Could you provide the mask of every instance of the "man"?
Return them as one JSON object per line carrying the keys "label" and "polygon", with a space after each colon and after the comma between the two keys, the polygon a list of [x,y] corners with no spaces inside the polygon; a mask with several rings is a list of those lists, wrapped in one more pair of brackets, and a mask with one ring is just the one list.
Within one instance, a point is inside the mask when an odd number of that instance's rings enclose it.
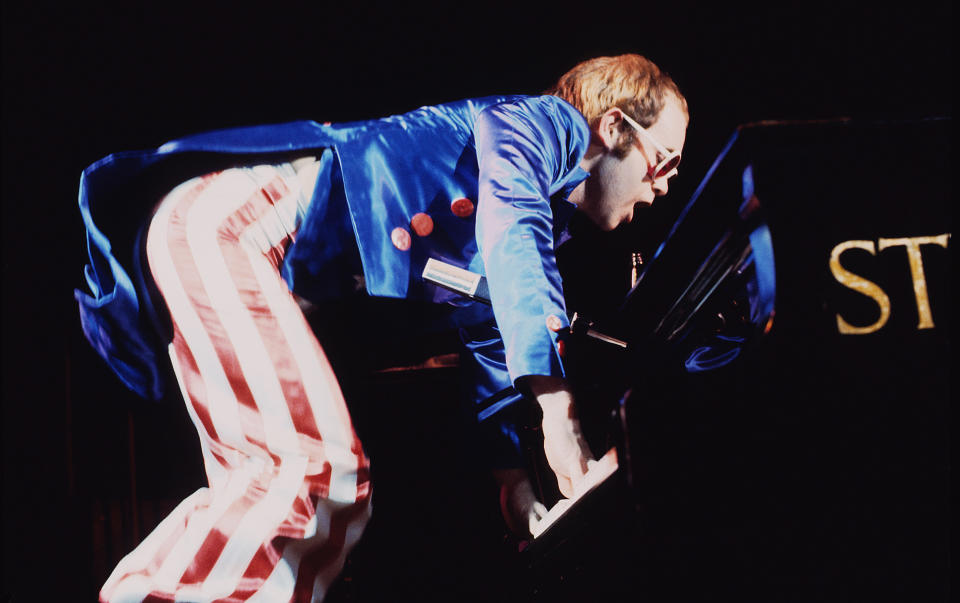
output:
{"label": "man", "polygon": [[[143,396],[158,397],[163,387],[158,358],[166,344],[188,410],[200,437],[209,483],[178,506],[139,547],[122,560],[100,592],[102,600],[321,600],[369,516],[370,487],[367,463],[333,372],[298,303],[349,295],[357,282],[368,295],[426,300],[460,306],[453,318],[476,362],[466,369],[475,384],[475,401],[515,399],[511,389],[534,396],[542,410],[545,453],[564,496],[577,494],[592,457],[580,432],[572,396],[564,381],[559,335],[569,326],[553,251],[574,208],[608,231],[631,220],[634,206],[666,193],[682,150],[688,118],[686,103],[673,81],[642,56],[626,55],[585,61],[563,76],[549,96],[492,97],[452,103],[370,122],[323,126],[310,122],[229,130],[177,140],[150,152],[111,155],[84,171],[80,197],[92,258],[86,275],[94,296],[77,293],[86,335],[125,383]],[[164,190],[146,235],[145,253],[150,275],[139,293],[92,217],[131,203],[172,172],[188,178]],[[507,519],[520,532],[544,513],[522,471],[506,463],[495,473],[503,484]],[[430,259],[485,277],[489,290],[489,307],[428,283],[421,275]],[[170,321],[166,339],[158,344],[144,325],[152,297],[142,290],[155,284],[163,301],[151,314]]]}

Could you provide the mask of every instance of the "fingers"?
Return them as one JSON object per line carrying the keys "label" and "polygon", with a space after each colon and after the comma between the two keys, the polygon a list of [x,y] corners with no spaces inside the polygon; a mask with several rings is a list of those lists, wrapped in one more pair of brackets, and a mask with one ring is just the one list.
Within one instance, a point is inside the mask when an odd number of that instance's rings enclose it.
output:
{"label": "fingers", "polygon": [[532,485],[523,470],[516,469],[494,471],[495,476],[501,483],[501,511],[508,527],[512,533],[521,538],[526,538],[533,534],[533,529],[548,513],[546,506],[536,499]]}
{"label": "fingers", "polygon": [[575,490],[573,482],[571,478],[565,475],[563,475],[554,470],[554,472],[558,482],[558,487],[561,494],[564,498],[573,498]]}
{"label": "fingers", "polygon": [[536,536],[538,533],[538,524],[547,516],[548,510],[546,506],[538,501],[535,501],[528,513],[528,530],[531,535]]}
{"label": "fingers", "polygon": [[[569,443],[558,445],[555,439],[549,439],[544,442],[547,461],[556,476],[560,493],[566,498],[572,497],[576,491],[575,486],[576,482],[581,480],[586,471],[586,464],[582,449],[578,445]],[[566,452],[558,451],[559,447]]]}
{"label": "fingers", "polygon": [[548,464],[556,476],[560,493],[567,498],[573,497],[579,490],[578,485],[587,473],[591,462],[595,463],[593,456],[580,429],[579,421],[567,417],[545,416],[542,424],[544,437],[544,451]]}
{"label": "fingers", "polygon": [[548,511],[547,507],[543,503],[536,501],[533,505],[532,512],[538,519],[542,519],[546,515]]}

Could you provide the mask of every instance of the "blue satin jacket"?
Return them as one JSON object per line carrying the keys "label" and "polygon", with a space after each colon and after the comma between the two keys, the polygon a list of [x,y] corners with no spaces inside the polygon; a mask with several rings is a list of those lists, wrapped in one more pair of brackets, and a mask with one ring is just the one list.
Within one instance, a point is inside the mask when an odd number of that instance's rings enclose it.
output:
{"label": "blue satin jacket", "polygon": [[[589,127],[577,110],[556,97],[501,96],[467,100],[420,109],[384,119],[332,125],[307,121],[224,130],[179,139],[153,150],[112,154],[88,167],[81,176],[79,203],[87,233],[90,260],[85,273],[90,292],[76,291],[84,332],[94,347],[129,388],[147,398],[161,398],[163,389],[160,367],[166,360],[141,309],[149,300],[139,298],[130,275],[139,269],[116,258],[107,233],[95,224],[123,204],[138,203],[144,207],[143,219],[156,199],[138,199],[115,193],[173,157],[195,167],[195,176],[206,171],[212,157],[244,163],[261,156],[319,150],[322,159],[317,187],[295,241],[285,256],[282,273],[292,291],[308,299],[321,299],[331,292],[324,278],[327,268],[342,257],[344,236],[351,231],[361,260],[366,289],[371,295],[457,303],[455,295],[422,282],[421,275],[426,259],[435,258],[487,276],[494,321],[488,321],[467,344],[476,357],[476,401],[494,395],[525,375],[563,375],[555,333],[545,326],[548,315],[567,319],[554,253],[556,236],[573,209],[566,196],[588,175],[578,166],[589,143]],[[410,222],[418,214],[427,214],[435,225],[430,233],[419,237]],[[409,247],[395,245],[391,236],[398,227],[411,234]],[[474,212],[452,211],[452,202],[467,199]],[[340,194],[330,194],[336,181]]]}

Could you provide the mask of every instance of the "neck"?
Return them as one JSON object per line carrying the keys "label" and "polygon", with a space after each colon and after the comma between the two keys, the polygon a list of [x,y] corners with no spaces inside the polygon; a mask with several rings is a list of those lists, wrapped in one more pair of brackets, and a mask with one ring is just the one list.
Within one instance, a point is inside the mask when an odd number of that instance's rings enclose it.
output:
{"label": "neck", "polygon": [[[592,143],[580,163],[580,167],[588,173],[592,173],[592,171],[602,155],[599,149]],[[568,201],[577,205],[581,204],[584,198],[586,183],[589,178],[581,182],[569,195]]]}

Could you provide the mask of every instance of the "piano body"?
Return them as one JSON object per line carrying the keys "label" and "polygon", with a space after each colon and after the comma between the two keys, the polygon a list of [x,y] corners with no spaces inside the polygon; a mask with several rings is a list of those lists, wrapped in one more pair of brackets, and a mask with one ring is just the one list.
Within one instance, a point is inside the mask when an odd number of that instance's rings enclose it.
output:
{"label": "piano body", "polygon": [[[524,552],[537,600],[618,600],[629,593],[641,600],[946,600],[948,591],[950,350],[952,337],[950,119],[880,122],[844,120],[754,123],[737,128],[656,251],[638,269],[635,283],[616,312],[578,319],[567,349],[587,434],[596,455],[615,446],[621,466],[613,476],[575,504]],[[543,459],[533,455],[545,499],[556,500]]]}

